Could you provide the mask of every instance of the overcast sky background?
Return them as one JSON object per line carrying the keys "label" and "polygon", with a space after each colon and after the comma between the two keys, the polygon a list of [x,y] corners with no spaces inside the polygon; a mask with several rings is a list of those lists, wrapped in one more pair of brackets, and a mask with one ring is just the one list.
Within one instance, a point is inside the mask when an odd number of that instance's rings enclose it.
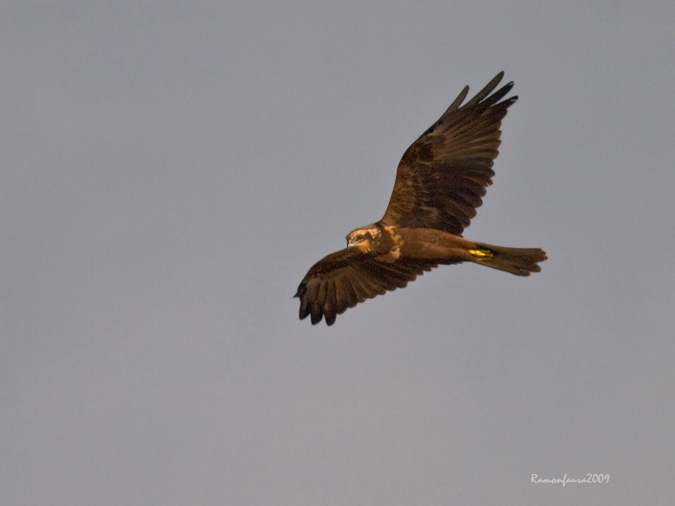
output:
{"label": "overcast sky background", "polygon": [[[671,1],[348,1],[134,2],[3,2],[0,12],[0,383],[0,504],[13,506],[226,505],[675,505],[675,331],[675,92],[675,4]],[[381,218],[393,185],[396,165],[405,148],[439,117],[467,83],[474,94],[502,69],[520,98],[505,120],[494,184],[465,236],[497,245],[545,248],[549,257],[540,273],[525,279],[473,265],[442,267],[399,290],[348,311],[331,328],[298,320],[295,289],[311,264],[343,246],[346,232]],[[610,473],[609,484],[532,485],[531,474],[544,478],[584,478],[587,473]]]}

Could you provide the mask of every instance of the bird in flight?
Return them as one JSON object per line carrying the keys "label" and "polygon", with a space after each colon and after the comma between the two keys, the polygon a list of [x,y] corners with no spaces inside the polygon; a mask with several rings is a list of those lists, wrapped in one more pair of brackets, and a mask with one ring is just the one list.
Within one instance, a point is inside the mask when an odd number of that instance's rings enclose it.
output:
{"label": "bird in flight", "polygon": [[547,259],[546,253],[538,248],[511,248],[476,242],[462,237],[464,229],[469,226],[495,173],[492,169],[500,145],[501,123],[509,107],[517,101],[517,95],[503,100],[513,86],[513,81],[493,92],[503,78],[502,71],[475,96],[462,106],[470,88],[466,86],[442,116],[407,149],[399,164],[390,201],[382,219],[373,224],[358,228],[347,234],[347,248],[328,255],[312,266],[298,287],[296,295],[300,300],[299,318],[310,316],[313,325],[324,319],[329,326],[335,322],[336,316],[368,299],[405,286],[419,275],[438,266],[470,262],[522,276],[541,271],[538,263]]}

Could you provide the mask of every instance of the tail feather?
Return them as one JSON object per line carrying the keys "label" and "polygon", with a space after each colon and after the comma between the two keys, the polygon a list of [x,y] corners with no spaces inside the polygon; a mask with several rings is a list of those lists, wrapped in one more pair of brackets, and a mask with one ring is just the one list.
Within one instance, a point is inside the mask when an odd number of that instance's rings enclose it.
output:
{"label": "tail feather", "polygon": [[472,253],[475,262],[492,268],[504,271],[520,276],[529,276],[531,272],[541,272],[541,267],[537,264],[547,259],[546,253],[542,250],[538,248],[514,248],[475,243],[478,250]]}

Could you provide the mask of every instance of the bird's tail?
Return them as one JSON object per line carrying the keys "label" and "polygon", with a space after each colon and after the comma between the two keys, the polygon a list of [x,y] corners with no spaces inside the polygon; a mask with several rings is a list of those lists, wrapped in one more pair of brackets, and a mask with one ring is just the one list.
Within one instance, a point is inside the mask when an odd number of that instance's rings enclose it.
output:
{"label": "bird's tail", "polygon": [[475,243],[476,248],[469,251],[474,262],[496,269],[504,271],[520,276],[529,276],[531,272],[539,272],[541,269],[538,263],[547,259],[546,253],[542,250],[538,248],[515,248],[496,246],[487,244]]}

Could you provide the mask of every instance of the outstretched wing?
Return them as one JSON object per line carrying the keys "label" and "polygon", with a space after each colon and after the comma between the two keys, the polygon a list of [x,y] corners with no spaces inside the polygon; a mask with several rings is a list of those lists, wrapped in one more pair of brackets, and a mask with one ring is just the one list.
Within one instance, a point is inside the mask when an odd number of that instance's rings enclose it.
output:
{"label": "outstretched wing", "polygon": [[388,263],[376,260],[373,256],[365,255],[355,250],[343,249],[325,257],[313,266],[300,284],[295,297],[300,298],[299,318],[303,319],[310,315],[312,324],[317,324],[325,317],[327,325],[333,325],[337,315],[365,300],[384,294],[388,291],[404,287],[420,275],[438,265],[421,261],[398,261],[394,263]]}
{"label": "outstretched wing", "polygon": [[501,134],[500,125],[509,108],[517,99],[517,95],[499,102],[512,89],[513,83],[509,83],[490,95],[502,79],[504,72],[500,72],[489,84],[467,103],[460,107],[467,95],[469,88],[465,88],[436,123],[410,146],[399,163],[394,189],[387,209],[381,223],[410,228],[433,228],[460,235],[476,214],[476,208],[480,206],[488,185],[492,184],[493,170],[493,160],[497,157]]}

